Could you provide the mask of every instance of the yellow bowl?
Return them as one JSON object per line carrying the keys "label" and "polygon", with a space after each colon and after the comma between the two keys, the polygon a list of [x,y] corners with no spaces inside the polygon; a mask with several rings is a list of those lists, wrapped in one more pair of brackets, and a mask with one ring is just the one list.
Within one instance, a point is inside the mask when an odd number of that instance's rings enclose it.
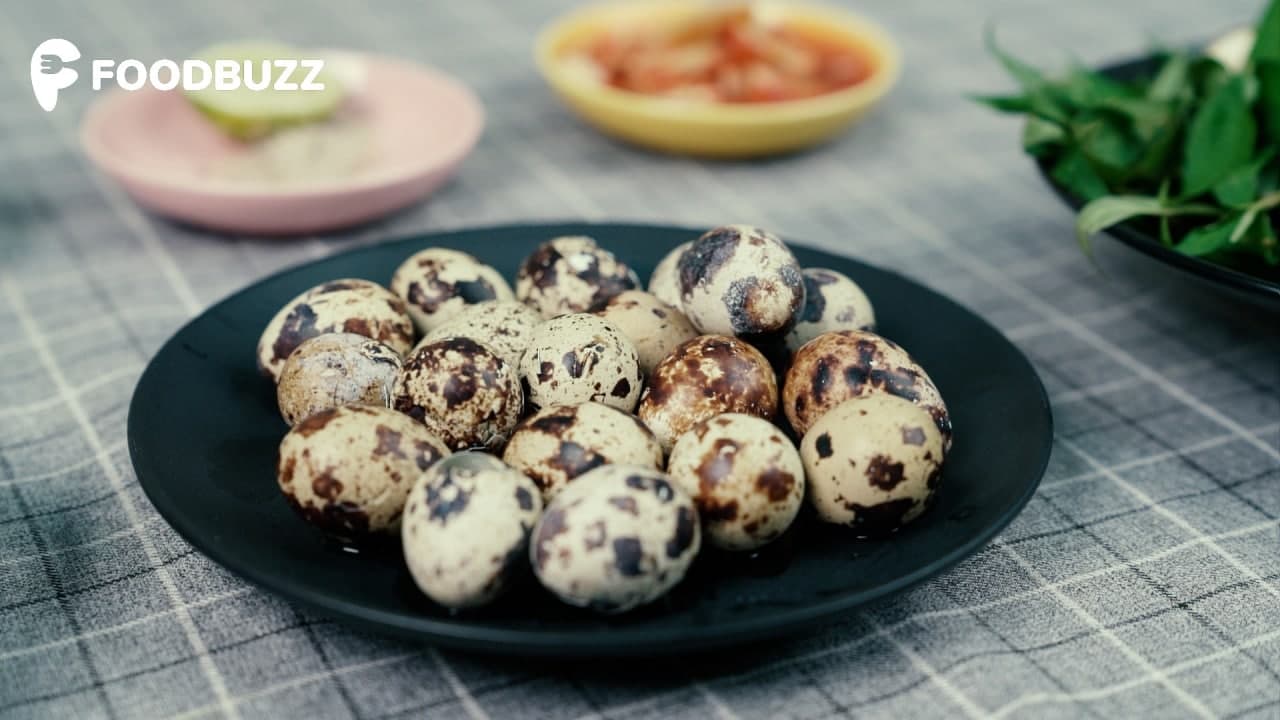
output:
{"label": "yellow bowl", "polygon": [[660,97],[619,90],[573,69],[563,58],[567,49],[576,48],[602,32],[645,24],[672,22],[705,10],[716,3],[681,0],[635,0],[583,7],[541,31],[535,47],[537,66],[552,89],[580,116],[605,133],[656,150],[709,157],[740,158],[769,155],[802,149],[829,139],[851,126],[885,96],[900,76],[900,52],[885,30],[850,12],[830,7],[765,1],[753,4],[753,11],[780,19],[811,34],[850,44],[864,50],[875,66],[871,76],[854,86],[808,99],[752,104],[735,104]]}

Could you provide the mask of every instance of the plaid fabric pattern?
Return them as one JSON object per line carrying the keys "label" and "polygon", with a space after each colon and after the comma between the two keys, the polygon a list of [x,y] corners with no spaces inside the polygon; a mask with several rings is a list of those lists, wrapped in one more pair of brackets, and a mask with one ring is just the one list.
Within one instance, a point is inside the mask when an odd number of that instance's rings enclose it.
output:
{"label": "plaid fabric pattern", "polygon": [[[1026,0],[864,2],[859,7],[889,27],[905,49],[906,75],[888,103],[849,136],[818,151],[754,164],[708,163],[636,152],[583,129],[541,86],[528,55],[533,32],[571,3],[457,2],[301,3],[164,3],[45,0],[0,9],[0,358],[0,717],[459,718],[1198,717],[1280,717],[1280,348],[1274,318],[1205,294],[1107,241],[1099,241],[1101,273],[1073,246],[1070,216],[1046,190],[1017,146],[1017,124],[966,102],[965,92],[1004,90],[1009,84],[980,47],[983,23],[997,21],[1006,46],[1046,64],[1118,58],[1156,39],[1185,43],[1255,17],[1259,2],[1130,2]],[[167,336],[201,307],[277,268],[400,234],[483,223],[549,218],[634,219],[705,225],[744,221],[905,272],[967,304],[999,326],[1032,357],[1052,396],[1058,428],[1051,468],[1030,506],[996,542],[946,576],[810,635],[720,658],[604,668],[480,659],[370,636],[311,615],[242,583],[186,546],[153,511],[135,480],[123,441],[127,400],[143,365]],[[458,178],[425,204],[350,233],[285,241],[211,235],[148,216],[89,168],[77,148],[77,121],[92,96],[83,78],[49,115],[39,110],[27,87],[28,52],[47,36],[71,38],[87,57],[179,57],[213,40],[277,35],[300,44],[364,48],[428,61],[460,76],[482,96],[490,115],[486,135]]]}

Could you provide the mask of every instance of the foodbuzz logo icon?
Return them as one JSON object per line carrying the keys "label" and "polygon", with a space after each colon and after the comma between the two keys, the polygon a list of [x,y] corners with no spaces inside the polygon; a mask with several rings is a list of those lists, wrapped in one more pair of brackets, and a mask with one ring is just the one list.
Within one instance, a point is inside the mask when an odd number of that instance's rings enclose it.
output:
{"label": "foodbuzz logo icon", "polygon": [[[324,59],[280,58],[259,61],[223,59],[216,59],[211,62],[190,58],[179,63],[168,59],[159,59],[148,66],[138,59],[128,59],[118,62],[112,59],[94,59],[91,63],[92,90],[100,91],[105,81],[113,80],[116,86],[126,91],[135,91],[149,85],[163,92],[180,88],[189,92],[211,88],[221,91],[245,87],[253,91],[324,91],[326,86],[318,78],[325,65]],[[81,53],[75,44],[63,38],[50,38],[39,44],[32,54],[30,66],[31,85],[38,104],[45,112],[52,112],[57,104],[59,92],[72,86],[79,79],[79,73],[67,65],[80,59]]]}

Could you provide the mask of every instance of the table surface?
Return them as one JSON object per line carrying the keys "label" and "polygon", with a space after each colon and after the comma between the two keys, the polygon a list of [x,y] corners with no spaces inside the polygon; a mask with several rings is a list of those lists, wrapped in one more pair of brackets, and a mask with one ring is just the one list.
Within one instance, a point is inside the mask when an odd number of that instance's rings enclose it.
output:
{"label": "table surface", "polygon": [[[571,3],[456,2],[302,3],[160,3],[6,3],[0,30],[0,290],[0,717],[529,717],[540,718],[925,716],[1278,717],[1280,710],[1280,354],[1274,320],[1203,294],[1173,277],[1127,263],[1129,252],[1102,241],[1104,274],[1082,257],[1071,237],[1071,216],[1042,185],[1017,144],[1018,123],[966,102],[967,92],[1007,90],[1008,83],[980,46],[983,23],[997,21],[1006,45],[1047,64],[1120,58],[1156,38],[1185,43],[1255,16],[1258,2],[1049,1],[862,3],[905,47],[906,72],[889,102],[846,138],[818,151],[756,164],[706,163],[639,152],[604,140],[569,117],[540,84],[528,55],[533,32]],[[124,441],[127,400],[142,367],[168,335],[202,307],[279,268],[404,233],[496,222],[551,218],[626,219],[705,225],[744,221],[907,273],[966,304],[995,323],[1033,359],[1052,398],[1058,431],[1051,466],[1028,508],[993,544],[943,577],[811,634],[718,657],[617,665],[553,665],[468,656],[371,636],[312,615],[239,581],[192,550],[154,512],[134,478]],[[81,83],[49,114],[39,111],[26,86],[29,49],[48,36],[72,38],[88,57],[178,57],[214,40],[274,34],[301,44],[371,48],[432,63],[466,79],[490,113],[487,133],[457,179],[423,205],[353,232],[287,241],[221,236],[174,225],[144,213],[89,167],[77,147],[77,122],[93,94]]]}

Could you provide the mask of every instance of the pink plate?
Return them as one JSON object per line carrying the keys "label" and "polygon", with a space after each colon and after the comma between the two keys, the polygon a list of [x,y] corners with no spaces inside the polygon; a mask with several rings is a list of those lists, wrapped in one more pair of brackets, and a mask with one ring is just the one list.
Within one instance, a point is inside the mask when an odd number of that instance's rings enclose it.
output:
{"label": "pink plate", "polygon": [[476,96],[455,79],[427,67],[380,56],[360,55],[364,72],[362,86],[345,104],[340,114],[361,124],[361,150],[357,166],[332,179],[284,183],[228,177],[224,169],[251,151],[247,146],[227,137],[193,108],[180,91],[162,92],[150,88],[133,92],[115,90],[93,104],[82,123],[81,138],[85,151],[98,168],[122,184],[138,203],[157,213],[200,226],[237,233],[284,235],[325,231],[370,220],[423,198],[447,180],[474,146],[484,126],[484,112]]}

